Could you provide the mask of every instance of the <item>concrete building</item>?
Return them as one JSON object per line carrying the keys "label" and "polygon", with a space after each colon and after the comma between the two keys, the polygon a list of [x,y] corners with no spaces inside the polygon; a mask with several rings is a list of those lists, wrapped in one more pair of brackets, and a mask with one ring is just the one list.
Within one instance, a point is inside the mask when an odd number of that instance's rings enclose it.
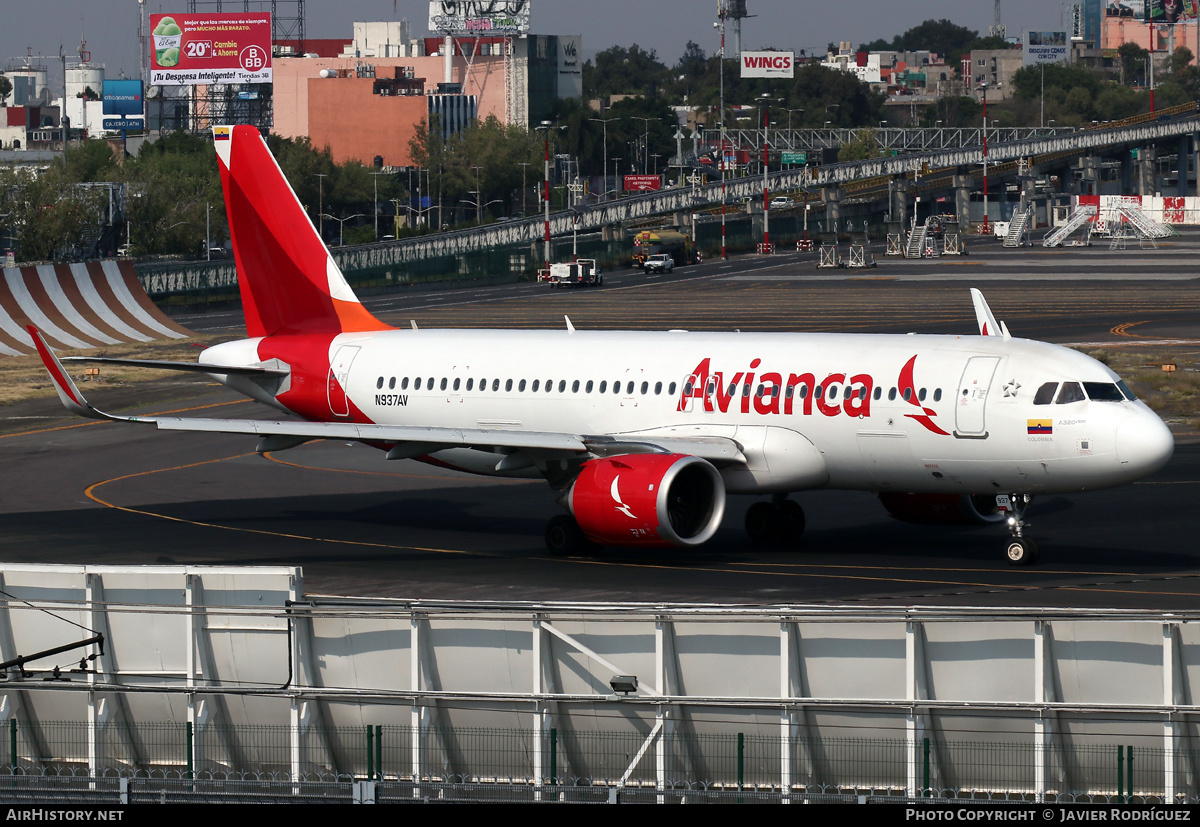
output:
{"label": "concrete building", "polygon": [[[443,129],[461,123],[464,117],[485,119],[492,115],[505,124],[533,125],[551,116],[557,99],[582,96],[581,36],[531,35],[527,37],[452,38],[450,54],[446,54],[446,41],[439,37],[411,38],[407,21],[380,23],[354,23],[354,39],[343,43],[335,55],[331,46],[339,41],[305,42],[306,56],[288,57],[283,50],[288,44],[275,44],[281,54],[274,59],[274,132],[285,137],[309,137],[317,147],[329,145],[339,163],[353,158],[368,163],[377,155],[389,166],[408,166],[408,143],[421,119],[436,111],[442,116]],[[403,94],[392,94],[376,81],[395,81],[401,72],[422,85],[403,84]],[[419,95],[430,100],[409,100]]]}
{"label": "concrete building", "polygon": [[971,75],[970,87],[974,93],[986,89],[987,101],[991,103],[1009,99],[1013,94],[1012,77],[1023,65],[1023,52],[1019,49],[1005,49],[1001,50],[974,50],[970,56]]}

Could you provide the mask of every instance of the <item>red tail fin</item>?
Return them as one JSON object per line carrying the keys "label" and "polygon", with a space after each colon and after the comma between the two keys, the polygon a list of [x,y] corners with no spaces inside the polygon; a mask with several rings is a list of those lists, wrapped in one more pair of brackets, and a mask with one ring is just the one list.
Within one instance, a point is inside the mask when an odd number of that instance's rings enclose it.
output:
{"label": "red tail fin", "polygon": [[371,315],[359,302],[334,261],[256,128],[247,125],[214,127],[214,137],[248,335],[252,337],[301,332],[348,332],[391,329]]}

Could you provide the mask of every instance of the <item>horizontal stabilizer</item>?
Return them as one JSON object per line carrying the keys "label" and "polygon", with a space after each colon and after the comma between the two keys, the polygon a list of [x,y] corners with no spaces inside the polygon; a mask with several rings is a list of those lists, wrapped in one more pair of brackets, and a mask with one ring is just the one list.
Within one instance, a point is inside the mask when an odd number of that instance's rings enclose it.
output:
{"label": "horizontal stabilizer", "polygon": [[129,359],[110,357],[63,357],[62,362],[105,364],[211,374],[273,376],[287,376],[289,371],[284,369],[255,366],[223,366],[191,362],[154,360]]}

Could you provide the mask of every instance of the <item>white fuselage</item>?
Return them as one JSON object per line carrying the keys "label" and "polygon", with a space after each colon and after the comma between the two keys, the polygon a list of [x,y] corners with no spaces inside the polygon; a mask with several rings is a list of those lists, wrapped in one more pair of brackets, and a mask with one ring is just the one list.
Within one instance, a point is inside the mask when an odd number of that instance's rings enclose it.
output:
{"label": "white fuselage", "polygon": [[[458,330],[400,330],[339,335],[330,343],[329,421],[345,421],[357,411],[372,422],[383,424],[566,433],[583,436],[729,438],[740,444],[747,463],[721,471],[732,493],[779,492],[823,487],[880,491],[993,494],[1069,492],[1114,486],[1135,480],[1164,465],[1174,446],[1169,430],[1145,404],[1115,391],[1119,378],[1104,365],[1076,351],[1039,342],[990,336]],[[496,473],[497,457],[493,452],[458,449],[436,453],[435,459],[477,473]],[[244,363],[253,349],[243,342],[210,348],[201,361],[214,364]],[[1035,404],[1035,394],[1050,383],[1092,387],[1093,396],[1054,393],[1047,404]]]}

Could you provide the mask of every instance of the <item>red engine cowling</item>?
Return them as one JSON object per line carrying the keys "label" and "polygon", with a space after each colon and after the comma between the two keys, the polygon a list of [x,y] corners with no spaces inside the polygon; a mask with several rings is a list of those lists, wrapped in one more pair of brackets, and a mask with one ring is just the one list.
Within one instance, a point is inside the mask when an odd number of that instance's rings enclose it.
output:
{"label": "red engine cowling", "polygon": [[602,545],[693,546],[707,541],[719,527],[725,507],[724,483],[716,468],[704,459],[683,454],[628,454],[589,461],[585,464],[567,495],[567,505],[586,537]]}
{"label": "red engine cowling", "polygon": [[961,525],[994,523],[1002,521],[1006,515],[996,507],[995,496],[984,495],[932,494],[900,493],[885,492],[878,495],[880,500],[891,516],[906,522],[932,524],[954,524]]}

